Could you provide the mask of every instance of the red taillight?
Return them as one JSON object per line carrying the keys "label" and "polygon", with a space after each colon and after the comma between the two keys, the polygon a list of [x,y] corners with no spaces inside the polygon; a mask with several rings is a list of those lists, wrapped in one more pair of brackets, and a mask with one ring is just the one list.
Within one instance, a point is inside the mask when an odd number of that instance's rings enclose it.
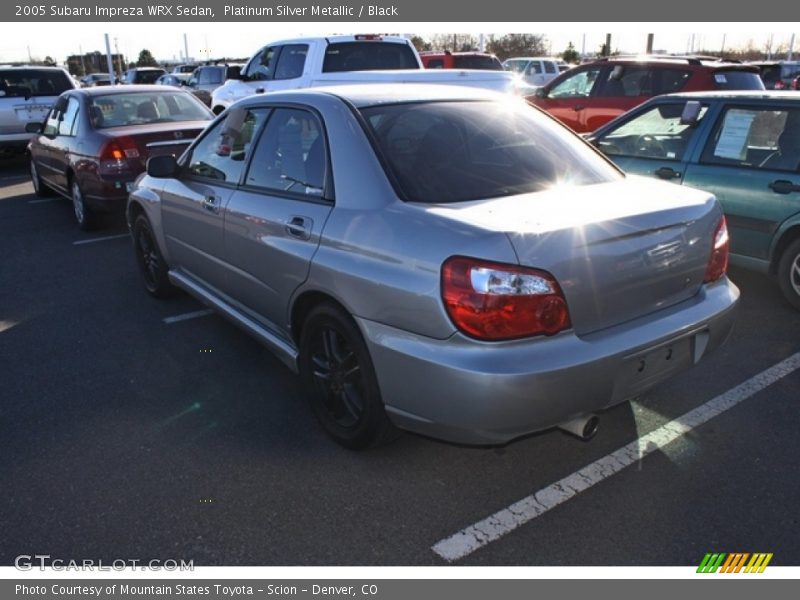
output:
{"label": "red taillight", "polygon": [[727,269],[729,256],[729,239],[727,226],[725,217],[723,215],[714,233],[712,252],[705,272],[704,282],[708,283],[716,281],[724,275]]}
{"label": "red taillight", "polygon": [[98,170],[102,174],[115,174],[132,170],[135,166],[135,162],[128,162],[132,160],[136,161],[140,156],[138,148],[133,138],[122,136],[117,138],[113,138],[104,144],[100,150]]}
{"label": "red taillight", "polygon": [[512,265],[493,263],[465,257],[451,257],[442,266],[442,295],[448,314],[458,329],[470,336],[484,340],[504,340],[539,335],[551,335],[570,327],[570,318],[566,302],[559,285],[549,273]]}
{"label": "red taillight", "polygon": [[782,90],[786,88],[785,84],[782,80],[778,79],[775,83],[774,85],[774,89],[777,90]]}

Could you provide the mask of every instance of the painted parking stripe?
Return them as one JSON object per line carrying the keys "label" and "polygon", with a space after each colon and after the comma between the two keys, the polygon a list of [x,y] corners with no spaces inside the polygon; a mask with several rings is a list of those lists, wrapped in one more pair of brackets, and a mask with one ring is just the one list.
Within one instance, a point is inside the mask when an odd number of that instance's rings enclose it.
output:
{"label": "painted parking stripe", "polygon": [[206,316],[210,315],[214,313],[214,311],[210,309],[203,309],[174,316],[165,318],[163,320],[164,323],[169,324]]}
{"label": "painted parking stripe", "polygon": [[104,241],[129,237],[129,234],[125,233],[126,234],[121,234],[94,238],[76,241],[73,242],[73,245],[79,245],[92,243],[97,242]]}
{"label": "painted parking stripe", "polygon": [[672,421],[607,455],[553,484],[538,491],[433,545],[432,550],[446,561],[451,562],[462,558],[498,539],[631,465],[747,399],[800,368],[800,352],[793,355]]}

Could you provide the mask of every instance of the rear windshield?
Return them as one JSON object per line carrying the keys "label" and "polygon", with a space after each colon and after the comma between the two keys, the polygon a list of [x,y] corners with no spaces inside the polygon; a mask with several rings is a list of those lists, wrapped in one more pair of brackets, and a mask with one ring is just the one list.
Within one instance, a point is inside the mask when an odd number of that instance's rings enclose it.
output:
{"label": "rear windshield", "polygon": [[501,71],[503,68],[501,63],[496,57],[490,56],[483,56],[467,55],[465,56],[454,56],[454,67],[462,69],[495,70]]}
{"label": "rear windshield", "polygon": [[745,71],[731,70],[719,70],[714,72],[714,78],[716,89],[725,90],[764,90],[764,84],[758,73]]}
{"label": "rear windshield", "polygon": [[148,84],[153,83],[161,76],[166,72],[162,70],[155,70],[151,71],[149,70],[147,71],[137,71],[135,77],[135,82],[142,84]]}
{"label": "rear windshield", "polygon": [[388,42],[362,41],[330,44],[326,50],[322,69],[324,73],[334,72],[378,70],[418,69],[419,65],[413,50],[406,44]]}
{"label": "rear windshield", "polygon": [[448,203],[507,196],[543,190],[558,185],[586,185],[619,179],[623,176],[596,152],[566,128],[524,104],[500,102],[427,102],[364,107],[361,111],[374,135],[390,175],[394,177],[401,195],[410,201],[429,203]]}
{"label": "rear windshield", "polygon": [[14,69],[12,70],[0,70],[0,91],[5,93],[0,96],[12,97],[57,96],[63,92],[74,87],[65,73],[59,70]]}
{"label": "rear windshield", "polygon": [[153,123],[210,120],[213,116],[200,101],[190,94],[181,92],[160,91],[154,92],[101,95],[93,97],[89,110],[90,120],[94,129],[104,129],[123,126],[148,124]]}

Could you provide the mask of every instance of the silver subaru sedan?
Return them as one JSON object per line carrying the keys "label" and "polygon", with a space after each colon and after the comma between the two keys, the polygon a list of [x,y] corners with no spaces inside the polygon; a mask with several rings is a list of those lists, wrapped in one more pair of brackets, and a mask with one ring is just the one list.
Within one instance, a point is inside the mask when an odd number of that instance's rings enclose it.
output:
{"label": "silver subaru sedan", "polygon": [[241,100],[217,118],[180,158],[153,156],[129,199],[127,213],[136,257],[148,292],[159,298],[180,287],[256,337],[305,380],[313,410],[326,431],[340,444],[358,449],[384,442],[403,429],[450,441],[471,444],[501,444],[525,434],[558,426],[585,438],[595,433],[598,411],[634,397],[695,364],[725,341],[732,328],[739,291],[727,278],[728,232],[720,206],[711,194],[625,175],[571,131],[523,101],[468,88],[408,85],[357,85],[270,93]]}

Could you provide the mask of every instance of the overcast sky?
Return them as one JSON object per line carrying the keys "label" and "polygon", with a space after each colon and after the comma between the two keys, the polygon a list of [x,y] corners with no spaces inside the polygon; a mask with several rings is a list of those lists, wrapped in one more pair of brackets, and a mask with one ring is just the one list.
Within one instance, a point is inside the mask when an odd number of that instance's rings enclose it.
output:
{"label": "overcast sky", "polygon": [[430,35],[443,32],[450,33],[496,34],[525,32],[545,34],[551,42],[552,53],[561,53],[571,40],[579,52],[585,39],[586,52],[596,51],[604,41],[606,32],[612,33],[612,48],[624,52],[636,53],[645,51],[647,32],[655,33],[655,49],[676,52],[688,52],[694,34],[695,49],[719,50],[724,42],[726,48],[745,46],[751,41],[756,48],[764,48],[771,36],[774,49],[781,45],[788,46],[792,33],[797,32],[795,51],[800,47],[800,23],[727,23],[719,24],[697,23],[512,23],[480,24],[448,24],[445,31],[442,24],[399,23],[383,24],[362,24],[333,23],[313,24],[269,23],[133,23],[129,24],[89,23],[64,24],[52,23],[5,23],[0,38],[0,62],[28,61],[28,52],[34,59],[50,56],[61,63],[67,55],[97,50],[104,51],[104,33],[109,33],[113,52],[115,42],[128,60],[135,60],[141,48],[147,48],[160,60],[178,59],[183,50],[183,34],[187,33],[190,56],[199,59],[227,56],[246,57],[269,41],[307,35],[384,31]]}

